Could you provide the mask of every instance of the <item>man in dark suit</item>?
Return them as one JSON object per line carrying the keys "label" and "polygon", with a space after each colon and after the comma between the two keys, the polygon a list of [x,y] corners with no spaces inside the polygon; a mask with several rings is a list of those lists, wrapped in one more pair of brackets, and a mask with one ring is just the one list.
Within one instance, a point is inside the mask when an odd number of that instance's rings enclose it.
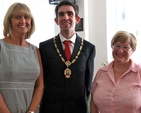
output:
{"label": "man in dark suit", "polygon": [[[56,24],[60,26],[60,33],[56,36],[46,41],[40,43],[39,49],[40,49],[43,64],[44,74],[44,81],[45,87],[43,96],[42,101],[40,107],[40,113],[88,113],[88,107],[87,105],[88,99],[90,92],[93,75],[94,65],[95,50],[95,46],[91,43],[78,36],[75,32],[75,25],[80,21],[80,17],[78,15],[79,10],[77,5],[72,3],[68,1],[62,1],[56,6],[55,10],[56,16],[55,20]],[[64,53],[65,46],[64,41],[68,39],[70,43],[69,48],[70,46],[70,52],[71,56],[68,60],[66,55],[65,57],[65,51]]]}

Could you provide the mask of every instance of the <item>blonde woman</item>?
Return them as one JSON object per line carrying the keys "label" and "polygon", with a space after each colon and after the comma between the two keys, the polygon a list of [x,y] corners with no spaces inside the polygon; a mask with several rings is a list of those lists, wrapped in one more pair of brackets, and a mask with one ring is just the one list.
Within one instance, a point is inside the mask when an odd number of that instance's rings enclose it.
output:
{"label": "blonde woman", "polygon": [[42,97],[43,89],[44,85],[43,84],[43,73],[40,55],[38,48],[28,42],[27,41],[26,39],[30,38],[35,29],[34,19],[32,15],[30,10],[26,4],[20,3],[13,3],[9,8],[5,16],[4,21],[4,32],[3,30],[4,38],[0,40],[0,113],[36,113]]}

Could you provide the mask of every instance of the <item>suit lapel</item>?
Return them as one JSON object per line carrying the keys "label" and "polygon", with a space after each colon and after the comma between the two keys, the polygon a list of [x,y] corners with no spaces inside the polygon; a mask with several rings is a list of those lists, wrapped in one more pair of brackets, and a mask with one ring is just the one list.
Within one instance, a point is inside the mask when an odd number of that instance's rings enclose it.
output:
{"label": "suit lapel", "polygon": [[80,48],[81,41],[80,36],[79,38],[77,34],[76,36],[76,40],[74,45],[74,49],[70,60],[73,60],[77,54],[78,50],[79,52],[79,46]]}
{"label": "suit lapel", "polygon": [[59,35],[57,35],[56,38],[56,43],[58,48],[60,52],[61,55],[62,53],[62,56],[65,60],[65,55],[62,45]]}

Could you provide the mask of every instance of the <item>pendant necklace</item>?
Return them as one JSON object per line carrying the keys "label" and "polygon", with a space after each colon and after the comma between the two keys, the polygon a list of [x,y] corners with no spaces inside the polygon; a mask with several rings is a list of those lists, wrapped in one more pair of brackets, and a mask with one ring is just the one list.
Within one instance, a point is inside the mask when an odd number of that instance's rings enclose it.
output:
{"label": "pendant necklace", "polygon": [[84,40],[83,39],[82,37],[81,40],[81,44],[79,48],[79,51],[78,51],[76,56],[75,57],[71,62],[69,61],[65,61],[64,57],[63,59],[61,52],[60,54],[60,51],[57,46],[56,41],[56,37],[53,38],[54,42],[53,40],[54,44],[54,45],[56,49],[56,50],[60,57],[63,63],[64,62],[66,66],[67,67],[64,71],[65,78],[71,78],[71,73],[72,73],[70,69],[69,70],[69,66],[73,64],[78,58],[82,49]]}

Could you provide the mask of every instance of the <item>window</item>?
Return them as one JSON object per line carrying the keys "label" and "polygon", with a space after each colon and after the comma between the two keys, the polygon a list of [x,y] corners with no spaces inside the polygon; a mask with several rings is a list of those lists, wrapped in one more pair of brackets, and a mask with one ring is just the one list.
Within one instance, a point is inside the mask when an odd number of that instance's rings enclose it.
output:
{"label": "window", "polygon": [[126,30],[132,33],[136,36],[137,40],[137,48],[135,52],[134,52],[132,56],[133,60],[137,62],[137,63],[141,63],[141,50],[140,52],[141,44],[141,12],[140,14],[141,8],[141,0],[117,0],[117,30]]}

